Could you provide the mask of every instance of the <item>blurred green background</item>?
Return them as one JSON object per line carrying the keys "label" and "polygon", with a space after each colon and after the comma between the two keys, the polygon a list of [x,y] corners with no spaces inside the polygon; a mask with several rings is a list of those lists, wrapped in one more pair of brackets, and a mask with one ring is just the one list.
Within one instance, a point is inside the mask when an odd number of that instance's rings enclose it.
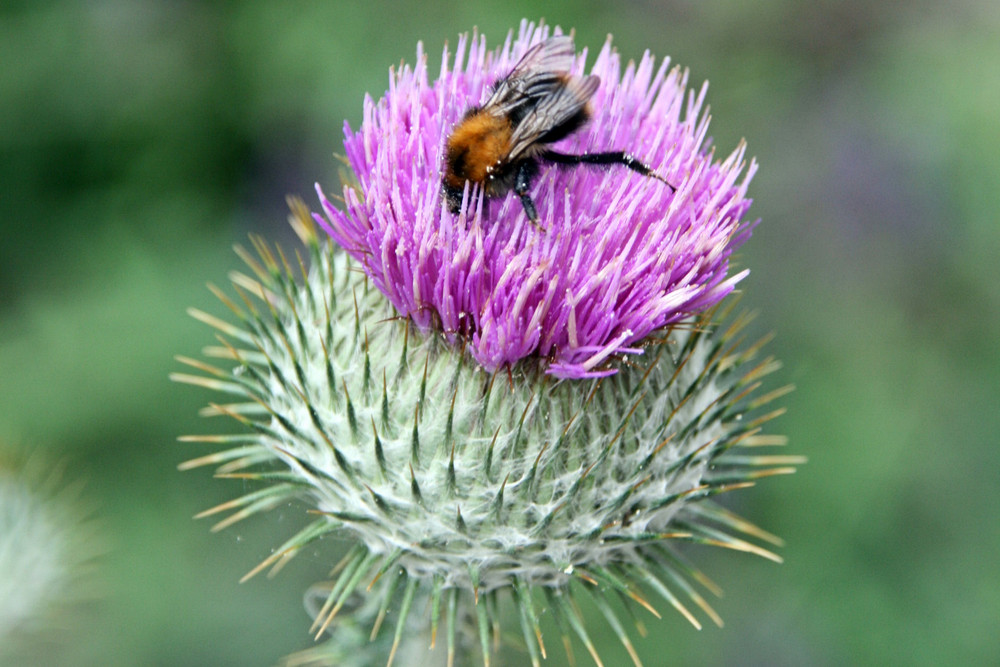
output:
{"label": "blurred green background", "polygon": [[[209,393],[168,383],[175,353],[196,356],[213,334],[184,313],[188,305],[223,314],[204,283],[225,284],[227,272],[241,265],[230,247],[256,231],[291,248],[284,195],[297,192],[314,206],[313,182],[335,189],[343,119],[359,125],[363,94],[382,95],[389,65],[413,58],[418,39],[425,43],[435,72],[443,44],[477,25],[493,46],[525,16],[576,29],[577,45],[598,48],[609,32],[627,58],[649,49],[691,69],[691,82],[711,80],[712,136],[724,155],[744,136],[762,166],[750,189],[761,224],[743,252],[745,304],[760,311],[757,333],[778,332],[771,349],[785,364],[776,382],[795,383],[786,415],[771,424],[811,461],[796,476],[772,479],[735,499],[741,512],[785,538],[784,565],[707,549],[694,556],[727,593],[716,605],[728,625],[695,632],[678,615],[646,623],[651,635],[635,642],[646,664],[999,664],[1000,564],[1000,353],[1000,224],[1000,5],[993,0],[893,2],[763,0],[759,2],[551,2],[390,3],[75,1],[4,2],[0,16],[0,449],[42,452],[67,466],[97,510],[108,552],[101,564],[104,598],[77,621],[82,630],[59,661],[83,665],[268,665],[310,644],[301,595],[334,561],[338,546],[326,543],[297,559],[275,579],[237,580],[301,523],[303,507],[290,507],[214,535],[190,516],[241,491],[239,482],[212,480],[207,469],[180,474],[175,465],[209,450],[174,440],[180,434],[229,429],[196,416]],[[600,634],[607,665],[625,664],[626,656],[610,633]],[[552,635],[549,665],[566,663]]]}

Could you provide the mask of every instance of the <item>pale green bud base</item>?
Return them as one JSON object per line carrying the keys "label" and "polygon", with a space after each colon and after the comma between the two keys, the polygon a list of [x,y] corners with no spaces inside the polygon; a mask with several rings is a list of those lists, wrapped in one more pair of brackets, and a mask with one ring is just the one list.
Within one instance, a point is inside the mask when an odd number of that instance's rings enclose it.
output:
{"label": "pale green bud base", "polygon": [[417,597],[431,600],[427,627],[433,642],[442,623],[451,655],[456,645],[456,617],[466,610],[477,620],[479,641],[487,665],[499,624],[500,595],[513,599],[532,664],[546,656],[538,616],[541,603],[553,613],[565,639],[574,633],[600,664],[574,599],[585,590],[638,664],[638,660],[609,597],[622,597],[657,614],[655,598],[663,600],[700,628],[690,602],[716,623],[722,622],[690,582],[715,587],[676,554],[671,544],[694,541],[779,558],[740,535],[774,543],[778,540],[713,503],[713,495],[751,485],[759,477],[792,472],[800,457],[757,455],[760,446],[783,444],[783,439],[760,434],[761,424],[781,412],[758,413],[760,407],[786,390],[757,394],[760,378],[778,367],[774,359],[755,360],[762,342],[740,350],[734,339],[749,318],[739,317],[720,327],[726,316],[717,312],[665,331],[613,376],[600,380],[555,380],[531,362],[490,375],[441,335],[421,333],[399,317],[347,255],[320,244],[307,212],[298,204],[292,222],[309,251],[311,268],[297,254],[293,261],[254,240],[259,258],[240,252],[255,276],[233,276],[239,303],[214,290],[240,320],[235,326],[195,310],[192,314],[219,330],[223,346],[207,349],[206,355],[236,362],[232,370],[182,358],[204,374],[173,377],[236,397],[236,403],[212,404],[205,414],[228,415],[247,426],[241,435],[184,437],[230,447],[182,466],[218,465],[219,476],[261,480],[260,488],[203,514],[234,510],[217,528],[299,498],[314,508],[316,518],[254,571],[281,565],[307,544],[333,531],[357,542],[337,567],[324,603],[315,616],[314,632],[320,637],[351,597],[361,594],[375,601],[372,637],[392,611],[395,654]]}

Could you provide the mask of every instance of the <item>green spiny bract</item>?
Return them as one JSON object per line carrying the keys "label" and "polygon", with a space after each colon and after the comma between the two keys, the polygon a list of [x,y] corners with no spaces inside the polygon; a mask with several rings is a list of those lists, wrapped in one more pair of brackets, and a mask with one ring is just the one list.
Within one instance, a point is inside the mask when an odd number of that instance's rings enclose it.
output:
{"label": "green spiny bract", "polygon": [[241,435],[188,437],[233,446],[182,466],[216,464],[222,475],[261,480],[261,485],[240,498],[202,514],[236,510],[219,527],[294,499],[305,501],[316,517],[255,570],[281,564],[305,545],[333,531],[357,543],[341,562],[313,628],[321,635],[352,594],[376,596],[380,618],[400,606],[395,622],[401,632],[416,595],[430,599],[429,631],[435,636],[440,621],[447,626],[449,648],[455,650],[455,606],[477,617],[484,658],[488,661],[499,592],[511,594],[533,664],[545,655],[537,613],[543,597],[565,633],[574,632],[598,660],[573,599],[574,591],[588,590],[636,661],[631,645],[606,597],[613,593],[654,611],[659,597],[700,627],[685,598],[718,623],[718,616],[688,581],[705,577],[676,555],[671,545],[685,540],[777,557],[743,538],[778,540],[716,505],[711,497],[767,475],[791,472],[798,457],[757,456],[753,449],[783,441],[760,433],[760,425],[781,411],[758,414],[758,408],[782,392],[758,395],[759,378],[778,367],[772,359],[756,360],[760,344],[741,349],[733,340],[748,318],[725,319],[718,311],[665,332],[615,375],[598,380],[555,380],[530,362],[490,375],[440,335],[419,332],[400,317],[345,254],[320,243],[301,207],[291,221],[311,253],[311,269],[255,240],[258,259],[241,252],[256,277],[234,276],[239,303],[216,291],[240,320],[235,326],[196,311],[192,314],[219,329],[223,346],[206,350],[207,355],[235,361],[232,370],[182,358],[205,375],[174,377],[238,397],[235,404],[213,404],[207,413],[233,417],[247,427]]}

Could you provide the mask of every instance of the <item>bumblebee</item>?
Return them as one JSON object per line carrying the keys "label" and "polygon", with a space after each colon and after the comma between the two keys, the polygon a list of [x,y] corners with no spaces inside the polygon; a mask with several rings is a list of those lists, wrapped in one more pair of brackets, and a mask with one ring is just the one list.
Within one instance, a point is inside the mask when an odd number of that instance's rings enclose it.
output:
{"label": "bumblebee", "polygon": [[495,83],[490,96],[484,105],[469,108],[446,141],[442,191],[450,211],[455,214],[460,210],[466,181],[479,186],[486,198],[502,197],[513,189],[520,199],[528,219],[537,224],[539,217],[529,191],[541,161],[564,166],[581,165],[622,165],[642,175],[658,179],[674,190],[673,186],[644,163],[623,151],[565,154],[551,150],[550,145],[568,136],[583,126],[590,118],[589,101],[599,87],[600,79],[596,75],[576,76],[569,73],[575,57],[575,49],[571,36],[553,36],[529,49],[508,75]]}

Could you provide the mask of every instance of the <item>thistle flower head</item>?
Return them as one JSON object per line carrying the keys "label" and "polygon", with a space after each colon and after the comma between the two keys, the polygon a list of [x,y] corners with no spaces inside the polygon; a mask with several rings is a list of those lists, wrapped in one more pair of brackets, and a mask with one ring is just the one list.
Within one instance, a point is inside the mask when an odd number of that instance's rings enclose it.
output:
{"label": "thistle flower head", "polygon": [[230,416],[247,427],[241,434],[185,437],[225,447],[182,466],[218,465],[219,476],[262,481],[263,485],[202,515],[233,511],[217,528],[299,498],[313,508],[315,518],[264,561],[259,569],[281,565],[306,545],[331,532],[346,536],[355,544],[335,570],[326,602],[317,613],[314,629],[321,634],[354,595],[370,595],[374,601],[373,635],[393,610],[398,646],[416,598],[430,600],[430,633],[446,623],[450,651],[461,645],[463,612],[475,619],[485,657],[504,596],[514,599],[530,658],[536,665],[545,651],[539,620],[541,603],[552,609],[564,633],[573,632],[594,652],[573,598],[582,591],[589,593],[631,652],[631,644],[606,596],[625,597],[658,614],[653,594],[700,627],[695,610],[718,622],[718,617],[691,582],[707,579],[677,554],[672,545],[692,541],[778,558],[746,538],[777,540],[712,502],[717,494],[750,485],[759,477],[792,471],[795,457],[759,456],[755,449],[783,441],[760,433],[763,424],[781,411],[760,413],[760,408],[782,392],[758,395],[759,379],[777,367],[773,359],[756,360],[759,345],[740,349],[733,343],[746,319],[718,325],[709,317],[671,329],[649,343],[643,364],[626,365],[613,377],[561,382],[531,366],[491,374],[439,336],[425,336],[400,317],[345,254],[320,245],[301,209],[296,224],[311,250],[312,266],[299,283],[285,258],[258,242],[259,259],[243,253],[256,275],[234,275],[241,304],[218,292],[240,320],[235,326],[196,310],[195,316],[217,328],[225,345],[205,350],[207,354],[236,362],[232,370],[187,358],[199,375],[176,374],[174,379],[219,391],[238,400],[210,405],[205,414]]}
{"label": "thistle flower head", "polygon": [[[745,188],[753,167],[738,184],[743,148],[719,165],[703,150],[706,121],[700,115],[704,92],[684,98],[684,77],[646,58],[619,77],[617,56],[606,46],[593,69],[604,81],[590,126],[566,140],[576,151],[627,146],[678,186],[676,190],[626,170],[545,170],[534,186],[544,229],[528,225],[518,200],[508,197],[488,211],[480,198],[453,217],[441,197],[441,146],[449,127],[547,29],[527,25],[499,51],[488,53],[482,40],[460,42],[455,64],[428,85],[424,60],[392,77],[390,92],[377,104],[368,101],[360,133],[348,132],[347,151],[359,184],[345,189],[344,211],[323,198],[326,217],[310,216],[301,201],[294,203],[291,221],[309,254],[293,258],[255,238],[256,255],[240,250],[252,273],[232,276],[238,299],[214,290],[233,313],[235,324],[195,310],[193,315],[217,329],[223,344],[205,351],[224,364],[181,358],[199,372],[173,377],[230,396],[204,413],[231,417],[244,426],[238,434],[186,437],[223,448],[181,466],[217,465],[219,475],[261,484],[202,515],[231,512],[217,528],[299,498],[310,507],[314,518],[253,571],[279,567],[306,545],[332,533],[347,537],[352,545],[325,583],[313,588],[315,633],[339,632],[336,661],[357,638],[357,621],[385,639],[390,664],[416,625],[430,632],[432,645],[443,626],[450,659],[474,642],[488,664],[504,605],[512,603],[530,661],[537,665],[547,655],[540,610],[549,609],[567,646],[573,633],[601,664],[576,602],[589,597],[637,664],[638,658],[612,599],[617,597],[659,616],[659,607],[672,606],[698,628],[703,617],[722,622],[694,584],[716,589],[675,547],[692,541],[779,559],[757,543],[779,540],[716,504],[714,496],[793,469],[798,458],[758,454],[759,447],[784,443],[761,429],[778,412],[761,409],[784,390],[759,393],[762,378],[778,366],[772,358],[758,358],[761,344],[741,345],[739,334],[747,319],[717,304],[743,274],[727,277],[729,252],[747,236]],[[343,248],[319,241],[315,221]],[[427,620],[410,612],[429,608]],[[352,624],[339,624],[351,608]]]}
{"label": "thistle flower head", "polygon": [[28,458],[18,455],[9,458],[0,450],[0,664],[33,664],[37,661],[58,663],[65,658],[64,652],[81,625],[77,616],[81,604],[97,597],[94,563],[101,551],[93,520],[82,507],[79,484],[66,485],[60,470],[49,466],[38,456]]}
{"label": "thistle flower head", "polygon": [[[746,271],[728,277],[729,256],[749,235],[752,225],[742,220],[750,204],[745,192],[756,165],[745,166],[742,143],[724,162],[716,161],[707,146],[708,115],[704,111],[705,85],[696,93],[687,91],[687,73],[647,54],[622,70],[619,54],[606,42],[588,72],[600,78],[589,123],[554,146],[562,152],[626,151],[645,162],[677,189],[619,166],[564,168],[545,164],[532,188],[542,225],[530,225],[514,192],[489,206],[471,192],[462,215],[451,214],[441,196],[445,140],[468,108],[482,104],[494,83],[507,75],[529,48],[549,36],[549,27],[523,23],[516,39],[510,36],[501,48],[489,52],[484,38],[460,38],[453,58],[445,51],[438,80],[429,82],[426,56],[418,46],[417,63],[390,74],[390,90],[378,102],[365,98],[363,123],[357,132],[345,125],[345,152],[358,183],[343,187],[344,209],[337,208],[318,189],[326,218],[316,217],[332,238],[362,265],[366,273],[397,310],[424,330],[435,329],[466,342],[474,359],[489,371],[534,355],[547,360],[549,372],[560,377],[589,377],[614,373],[611,357],[640,351],[636,345],[652,332],[709,308],[730,292]],[[575,59],[574,74],[585,73],[585,52]]]}

